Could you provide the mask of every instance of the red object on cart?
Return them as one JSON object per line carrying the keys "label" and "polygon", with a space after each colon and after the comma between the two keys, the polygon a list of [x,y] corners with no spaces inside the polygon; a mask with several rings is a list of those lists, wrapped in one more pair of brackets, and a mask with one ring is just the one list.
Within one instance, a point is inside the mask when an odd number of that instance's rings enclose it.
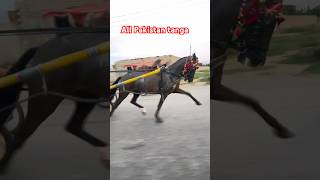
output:
{"label": "red object on cart", "polygon": [[255,22],[259,19],[260,15],[260,1],[258,0],[251,0],[248,6],[242,7],[242,12],[241,12],[243,17],[241,19],[241,23],[246,26],[251,24]]}
{"label": "red object on cart", "polygon": [[83,27],[87,16],[90,13],[94,13],[98,15],[99,16],[106,16],[107,14],[108,6],[107,8],[107,3],[102,3],[100,4],[86,4],[76,7],[67,8],[63,10],[56,11],[52,10],[46,10],[43,15],[43,17],[52,17],[69,15],[69,13],[72,17],[76,25],[76,26]]}

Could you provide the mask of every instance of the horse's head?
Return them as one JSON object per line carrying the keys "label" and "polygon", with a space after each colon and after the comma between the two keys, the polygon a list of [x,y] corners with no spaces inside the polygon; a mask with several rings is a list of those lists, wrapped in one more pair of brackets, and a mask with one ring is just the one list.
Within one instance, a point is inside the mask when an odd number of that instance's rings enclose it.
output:
{"label": "horse's head", "polygon": [[[241,2],[243,1],[235,0],[231,0],[227,2],[222,0],[216,0],[214,4],[212,13],[213,17],[213,21],[212,28],[214,29],[213,38],[213,54],[214,58],[218,57],[225,53],[228,46],[229,42],[232,38],[232,35],[236,35],[240,33],[239,41],[236,41],[236,44],[240,44],[240,46],[236,48],[240,50],[239,61],[243,63],[249,60],[249,64],[253,66],[262,65],[265,63],[267,53],[269,45],[275,26],[277,22],[274,15],[267,15],[260,12],[266,12],[261,9],[266,7],[262,2],[254,1],[247,1],[246,0],[247,4]],[[238,19],[238,17],[241,17],[241,23],[244,24],[245,28],[241,30],[236,27]],[[237,30],[233,33],[230,33],[232,29]],[[279,2],[278,0],[274,1]],[[247,11],[249,12],[242,12]]]}
{"label": "horse's head", "polygon": [[[193,56],[187,56],[179,59],[174,63],[169,66],[168,65],[168,70],[171,72],[176,74],[180,76],[183,76],[184,73],[183,72],[187,63],[193,60]],[[194,53],[194,57],[198,58],[195,55]]]}
{"label": "horse's head", "polygon": [[198,59],[197,55],[195,54],[197,53],[193,53],[192,55],[192,59],[190,60],[195,61],[199,60]]}
{"label": "horse's head", "polygon": [[266,4],[261,3],[258,5],[252,5],[247,8],[243,8],[242,13],[240,14],[245,14],[244,18],[240,18],[240,23],[243,24],[244,28],[235,27],[240,30],[239,37],[234,41],[241,45],[237,48],[239,48],[240,52],[238,59],[241,63],[246,64],[253,66],[264,65],[269,47],[270,41],[277,23],[277,18],[275,14],[267,14],[267,8]]}

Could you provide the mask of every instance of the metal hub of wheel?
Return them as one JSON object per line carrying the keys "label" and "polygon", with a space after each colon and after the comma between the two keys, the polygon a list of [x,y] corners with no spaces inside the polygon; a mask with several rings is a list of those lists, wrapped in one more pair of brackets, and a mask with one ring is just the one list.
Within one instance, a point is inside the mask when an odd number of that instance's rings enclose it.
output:
{"label": "metal hub of wheel", "polygon": [[7,147],[6,141],[5,138],[1,132],[0,134],[0,160],[2,160],[6,153]]}

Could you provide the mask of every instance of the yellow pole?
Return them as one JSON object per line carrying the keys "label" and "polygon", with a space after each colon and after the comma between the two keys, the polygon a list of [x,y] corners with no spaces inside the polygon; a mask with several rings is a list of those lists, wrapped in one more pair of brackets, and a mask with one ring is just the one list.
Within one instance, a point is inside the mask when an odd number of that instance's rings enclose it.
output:
{"label": "yellow pole", "polygon": [[134,82],[140,79],[144,78],[160,73],[161,69],[162,68],[159,68],[151,72],[135,77],[119,83],[114,85],[110,86],[110,89],[114,89],[122,85],[126,85]]}
{"label": "yellow pole", "polygon": [[35,72],[40,71],[43,73],[48,73],[75,63],[78,62],[85,60],[93,56],[99,55],[102,54],[106,54],[109,50],[110,48],[109,43],[105,42],[93,47],[73,53],[54,59],[46,63],[40,64],[38,66],[32,67],[10,75],[0,78],[0,88],[8,87],[17,83],[23,81],[24,78],[28,78],[27,76],[33,75],[34,73]]}

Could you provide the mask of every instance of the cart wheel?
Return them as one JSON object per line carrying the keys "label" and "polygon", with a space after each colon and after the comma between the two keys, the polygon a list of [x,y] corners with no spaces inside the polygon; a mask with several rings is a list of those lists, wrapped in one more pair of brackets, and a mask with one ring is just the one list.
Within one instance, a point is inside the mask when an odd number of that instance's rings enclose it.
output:
{"label": "cart wheel", "polygon": [[1,128],[0,135],[0,163],[3,160],[7,153],[8,147],[8,143],[9,131],[7,129],[3,128],[2,130]]}
{"label": "cart wheel", "polygon": [[15,132],[15,130],[19,128],[21,124],[24,120],[25,119],[24,114],[23,108],[18,104],[11,115],[7,120],[5,124],[6,127],[9,132]]}

